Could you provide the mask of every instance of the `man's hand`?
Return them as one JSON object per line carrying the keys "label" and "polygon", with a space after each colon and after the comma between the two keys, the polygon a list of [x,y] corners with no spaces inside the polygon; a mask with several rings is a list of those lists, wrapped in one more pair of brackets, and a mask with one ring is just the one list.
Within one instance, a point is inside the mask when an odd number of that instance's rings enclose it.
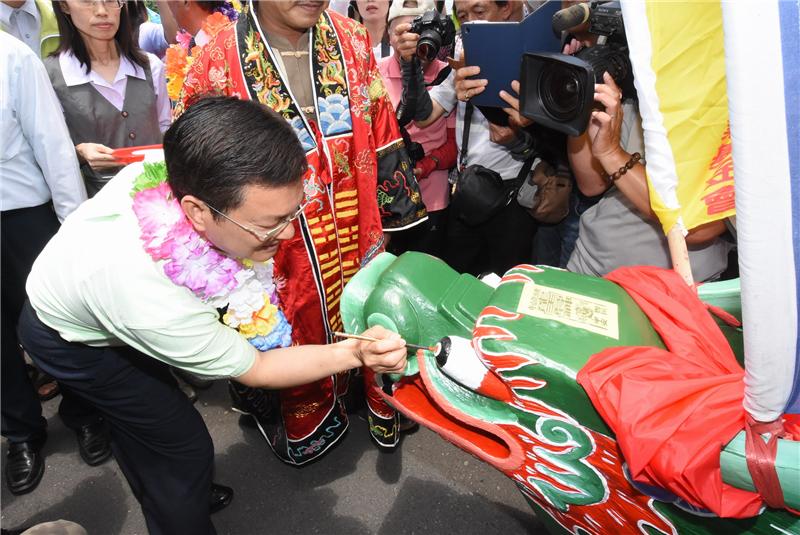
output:
{"label": "man's hand", "polygon": [[620,139],[623,114],[621,105],[622,93],[608,72],[603,74],[604,84],[595,84],[594,100],[604,106],[604,111],[592,111],[590,122],[587,129],[587,133],[591,143],[592,155],[600,161],[620,150]]}
{"label": "man's hand", "polygon": [[533,121],[525,117],[519,113],[520,108],[520,104],[518,96],[520,88],[520,84],[517,80],[511,81],[511,88],[515,94],[513,95],[505,91],[501,91],[499,96],[510,106],[502,109],[509,117],[509,123],[512,127],[523,128],[533,124]]}
{"label": "man's hand", "polygon": [[573,55],[582,49],[587,45],[578,40],[573,38],[571,41],[565,44],[562,53],[566,55]]}
{"label": "man's hand", "polygon": [[497,125],[493,123],[489,123],[490,133],[490,141],[502,145],[508,145],[517,139],[517,134],[513,128],[504,126]]}
{"label": "man's hand", "polygon": [[93,170],[99,170],[115,168],[121,165],[112,155],[113,149],[101,144],[93,143],[83,143],[76,146],[76,150],[80,159],[87,162]]}
{"label": "man's hand", "polygon": [[455,87],[457,99],[465,102],[471,98],[483,92],[489,80],[484,79],[469,79],[469,77],[480,74],[480,69],[478,66],[460,67],[455,73]]}
{"label": "man's hand", "polygon": [[411,27],[411,23],[401,23],[395,29],[395,35],[396,39],[395,52],[400,56],[403,61],[411,61],[416,54],[417,43],[420,35],[410,32]]}
{"label": "man's hand", "polygon": [[407,350],[404,340],[396,333],[379,326],[375,326],[365,331],[361,335],[377,339],[377,342],[369,342],[352,339],[343,343],[353,343],[356,356],[363,364],[377,373],[402,373],[406,366]]}

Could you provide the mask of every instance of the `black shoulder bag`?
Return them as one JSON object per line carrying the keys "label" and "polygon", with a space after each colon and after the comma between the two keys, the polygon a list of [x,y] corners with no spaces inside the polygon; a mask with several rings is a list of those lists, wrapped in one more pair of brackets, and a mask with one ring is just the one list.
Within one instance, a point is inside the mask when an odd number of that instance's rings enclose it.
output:
{"label": "black shoulder bag", "polygon": [[511,180],[504,180],[497,172],[480,165],[471,165],[463,168],[467,153],[470,126],[474,107],[471,103],[467,103],[464,120],[464,127],[458,174],[453,186],[450,207],[451,213],[467,226],[476,226],[484,223],[497,214],[512,201],[524,179],[530,171],[534,158],[532,154],[524,163],[517,177]]}

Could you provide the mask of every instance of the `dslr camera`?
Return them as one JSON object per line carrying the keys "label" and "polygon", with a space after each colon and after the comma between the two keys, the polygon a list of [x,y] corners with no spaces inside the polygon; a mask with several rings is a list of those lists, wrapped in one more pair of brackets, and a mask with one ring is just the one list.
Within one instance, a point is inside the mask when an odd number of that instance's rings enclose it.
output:
{"label": "dslr camera", "polygon": [[436,10],[431,10],[418,17],[412,21],[410,32],[420,35],[417,45],[416,54],[422,60],[431,61],[437,57],[442,47],[452,45],[455,40],[455,28],[452,20],[445,15],[439,14]]}
{"label": "dslr camera", "polygon": [[624,97],[635,96],[633,78],[621,10],[618,2],[592,2],[574,5],[553,14],[553,31],[560,32],[589,22],[588,32],[598,36],[597,45],[582,49],[573,56],[548,53],[525,53],[522,60],[520,83],[520,113],[542,125],[573,136],[579,135],[586,130],[594,105],[594,84],[603,83],[603,73],[608,72],[623,92]]}

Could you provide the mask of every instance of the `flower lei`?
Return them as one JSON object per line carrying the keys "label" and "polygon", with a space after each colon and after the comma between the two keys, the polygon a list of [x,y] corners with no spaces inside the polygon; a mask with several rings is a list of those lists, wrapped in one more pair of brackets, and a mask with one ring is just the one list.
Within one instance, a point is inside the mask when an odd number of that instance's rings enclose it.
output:
{"label": "flower lei", "polygon": [[[184,82],[194,57],[198,54],[201,47],[195,46],[190,49],[192,37],[187,31],[181,30],[176,36],[177,44],[170,45],[166,51],[165,60],[165,69],[168,95],[171,100],[178,100]],[[239,0],[232,0],[218,8],[203,21],[202,30],[210,39],[232,22],[236,22],[241,6]]]}
{"label": "flower lei", "polygon": [[261,351],[291,345],[291,327],[280,309],[275,285],[273,281],[273,261],[258,263],[248,260],[235,260],[218,251],[192,228],[166,180],[166,166],[164,162],[144,163],[144,172],[136,179],[132,190],[133,208],[139,223],[144,249],[155,262],[162,262],[163,271],[171,281],[190,290],[204,302],[218,308],[228,308],[221,321],[237,330],[254,346]]}

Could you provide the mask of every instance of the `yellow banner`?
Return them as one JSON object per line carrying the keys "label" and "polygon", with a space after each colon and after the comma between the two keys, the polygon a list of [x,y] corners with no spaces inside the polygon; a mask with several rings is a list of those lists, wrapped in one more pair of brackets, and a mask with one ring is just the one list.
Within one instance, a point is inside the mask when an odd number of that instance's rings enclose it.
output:
{"label": "yellow banner", "polygon": [[[666,234],[680,218],[687,230],[734,214],[734,194],[728,116],[721,3],[717,1],[667,2],[657,0],[648,2],[644,7],[646,21],[626,20],[626,29],[635,23],[649,28],[650,65],[634,65],[638,76],[643,66],[654,78],[648,89],[656,94],[639,94],[640,101],[649,100],[649,105],[640,106],[644,125],[659,128],[665,136],[645,136],[648,179],[653,210],[658,216]],[[629,33],[632,62],[642,61],[643,56],[636,53],[637,37],[641,32],[633,31],[633,41]],[[650,166],[651,157],[656,157],[660,165]]]}

